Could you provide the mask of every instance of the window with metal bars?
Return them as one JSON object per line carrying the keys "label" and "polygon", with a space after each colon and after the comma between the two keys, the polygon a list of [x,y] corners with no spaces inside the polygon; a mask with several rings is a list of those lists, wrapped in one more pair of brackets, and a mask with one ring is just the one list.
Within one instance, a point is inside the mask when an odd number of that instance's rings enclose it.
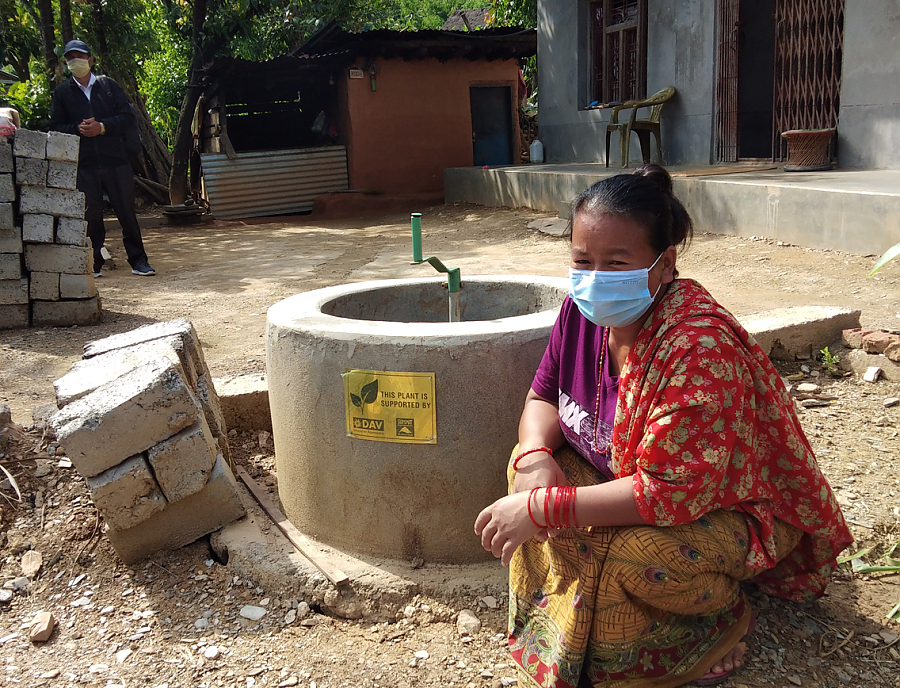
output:
{"label": "window with metal bars", "polygon": [[647,48],[647,0],[597,0],[590,3],[592,67],[592,100],[602,103],[606,103],[646,98]]}

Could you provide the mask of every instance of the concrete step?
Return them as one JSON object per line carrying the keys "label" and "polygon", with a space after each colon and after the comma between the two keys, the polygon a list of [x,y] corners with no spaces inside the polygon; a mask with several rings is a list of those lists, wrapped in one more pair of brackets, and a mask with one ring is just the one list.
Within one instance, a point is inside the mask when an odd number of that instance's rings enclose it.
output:
{"label": "concrete step", "polygon": [[[900,240],[900,170],[838,170],[810,173],[788,173],[775,169],[709,176],[696,175],[701,170],[673,167],[673,188],[691,215],[698,230],[742,236],[763,236],[807,247],[838,250],[859,255],[878,255]],[[599,164],[584,164],[516,166],[493,168],[453,168],[445,170],[445,197],[447,202],[469,202],[489,206],[526,207],[567,217],[569,201],[595,181],[624,171]],[[687,171],[693,176],[676,176]]]}

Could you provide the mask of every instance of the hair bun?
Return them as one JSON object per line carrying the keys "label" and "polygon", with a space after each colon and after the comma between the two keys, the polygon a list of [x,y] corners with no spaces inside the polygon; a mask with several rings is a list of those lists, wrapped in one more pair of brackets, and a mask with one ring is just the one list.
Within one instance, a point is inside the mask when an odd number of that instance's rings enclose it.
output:
{"label": "hair bun", "polygon": [[653,182],[669,195],[673,195],[673,190],[672,179],[668,171],[659,165],[650,163],[645,163],[634,171],[634,175],[643,177]]}

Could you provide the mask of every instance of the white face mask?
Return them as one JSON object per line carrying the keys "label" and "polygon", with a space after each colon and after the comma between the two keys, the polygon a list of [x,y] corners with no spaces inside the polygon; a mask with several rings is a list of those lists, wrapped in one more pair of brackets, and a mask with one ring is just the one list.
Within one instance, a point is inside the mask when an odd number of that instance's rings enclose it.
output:
{"label": "white face mask", "polygon": [[88,75],[90,72],[91,67],[88,59],[80,58],[76,58],[65,61],[70,72],[77,78],[82,78]]}
{"label": "white face mask", "polygon": [[[656,295],[649,292],[649,271],[660,261],[662,253],[649,268],[626,271],[587,271],[570,268],[570,296],[584,317],[596,325],[602,327],[624,327],[637,321],[652,305]],[[657,295],[662,284],[656,290]]]}

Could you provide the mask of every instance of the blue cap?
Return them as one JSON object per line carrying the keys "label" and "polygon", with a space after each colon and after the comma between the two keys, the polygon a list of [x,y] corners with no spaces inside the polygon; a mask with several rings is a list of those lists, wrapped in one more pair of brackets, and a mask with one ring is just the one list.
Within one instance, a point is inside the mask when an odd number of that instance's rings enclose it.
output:
{"label": "blue cap", "polygon": [[91,51],[87,44],[80,40],[72,40],[67,42],[64,49],[64,55],[72,51],[76,51],[91,55]]}

